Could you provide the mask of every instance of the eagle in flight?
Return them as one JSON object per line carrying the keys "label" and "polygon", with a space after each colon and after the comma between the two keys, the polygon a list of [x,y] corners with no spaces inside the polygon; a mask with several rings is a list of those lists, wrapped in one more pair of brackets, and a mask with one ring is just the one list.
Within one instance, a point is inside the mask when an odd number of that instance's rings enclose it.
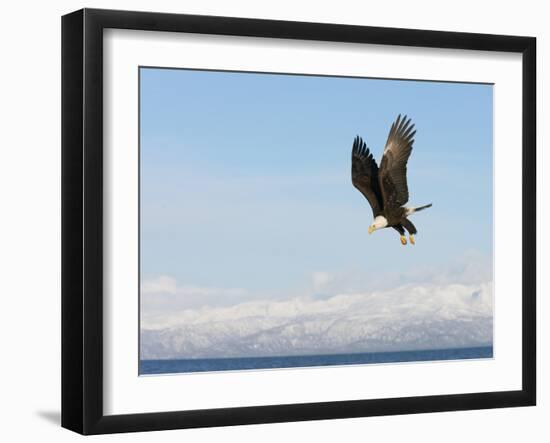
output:
{"label": "eagle in flight", "polygon": [[391,126],[379,168],[372,154],[361,137],[357,136],[354,141],[352,151],[352,165],[351,172],[353,185],[361,192],[368,201],[372,209],[374,219],[368,230],[369,234],[379,229],[391,227],[400,234],[400,240],[403,245],[407,244],[404,230],[408,231],[411,244],[415,245],[414,236],[417,232],[415,226],[407,217],[414,213],[432,206],[432,204],[416,207],[404,207],[409,199],[409,194],[406,175],[407,171],[407,162],[411,154],[414,141],[415,130],[410,118],[399,116]]}

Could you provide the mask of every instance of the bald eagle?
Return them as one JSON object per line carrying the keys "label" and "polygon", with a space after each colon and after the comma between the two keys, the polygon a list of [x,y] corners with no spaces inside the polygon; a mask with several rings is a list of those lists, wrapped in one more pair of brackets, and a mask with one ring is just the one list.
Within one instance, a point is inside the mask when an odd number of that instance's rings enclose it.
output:
{"label": "bald eagle", "polygon": [[353,185],[361,192],[368,201],[372,209],[374,219],[368,230],[369,234],[379,229],[391,227],[400,234],[400,240],[403,245],[407,244],[404,230],[408,231],[411,244],[415,244],[414,236],[418,231],[407,217],[416,212],[431,207],[432,203],[418,207],[403,207],[409,201],[409,194],[406,175],[407,169],[407,162],[411,154],[414,141],[415,130],[410,118],[399,116],[391,126],[379,168],[372,154],[361,137],[357,136],[354,141],[352,151],[352,164],[351,173]]}

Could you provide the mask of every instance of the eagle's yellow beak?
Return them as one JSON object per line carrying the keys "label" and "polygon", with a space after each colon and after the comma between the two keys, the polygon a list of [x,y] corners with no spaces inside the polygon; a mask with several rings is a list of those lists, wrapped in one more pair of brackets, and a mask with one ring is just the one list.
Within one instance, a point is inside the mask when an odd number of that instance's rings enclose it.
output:
{"label": "eagle's yellow beak", "polygon": [[373,234],[371,233],[375,231],[375,230],[374,226],[370,225],[372,226],[369,226],[368,231],[369,234]]}

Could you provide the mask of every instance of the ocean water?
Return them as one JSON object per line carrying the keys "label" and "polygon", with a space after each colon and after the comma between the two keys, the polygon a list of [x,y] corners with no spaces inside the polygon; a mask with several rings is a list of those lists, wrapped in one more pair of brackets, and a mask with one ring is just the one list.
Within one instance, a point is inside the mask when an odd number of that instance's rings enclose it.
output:
{"label": "ocean water", "polygon": [[345,354],[261,357],[189,359],[159,360],[140,360],[140,375],[163,374],[198,372],[226,371],[260,369],[290,368],[324,366],[408,362],[469,359],[493,358],[493,346],[481,347],[459,348],[450,349],[386,352],[353,353]]}

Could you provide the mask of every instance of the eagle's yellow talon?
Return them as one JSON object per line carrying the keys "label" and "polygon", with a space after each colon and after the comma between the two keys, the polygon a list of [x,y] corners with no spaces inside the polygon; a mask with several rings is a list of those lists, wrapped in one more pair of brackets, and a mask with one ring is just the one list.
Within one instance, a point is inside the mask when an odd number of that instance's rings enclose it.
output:
{"label": "eagle's yellow talon", "polygon": [[404,236],[400,236],[400,240],[402,245],[406,245],[407,243],[406,237]]}
{"label": "eagle's yellow talon", "polygon": [[412,235],[410,235],[409,238],[411,244],[414,245],[415,245],[415,243],[414,236]]}

